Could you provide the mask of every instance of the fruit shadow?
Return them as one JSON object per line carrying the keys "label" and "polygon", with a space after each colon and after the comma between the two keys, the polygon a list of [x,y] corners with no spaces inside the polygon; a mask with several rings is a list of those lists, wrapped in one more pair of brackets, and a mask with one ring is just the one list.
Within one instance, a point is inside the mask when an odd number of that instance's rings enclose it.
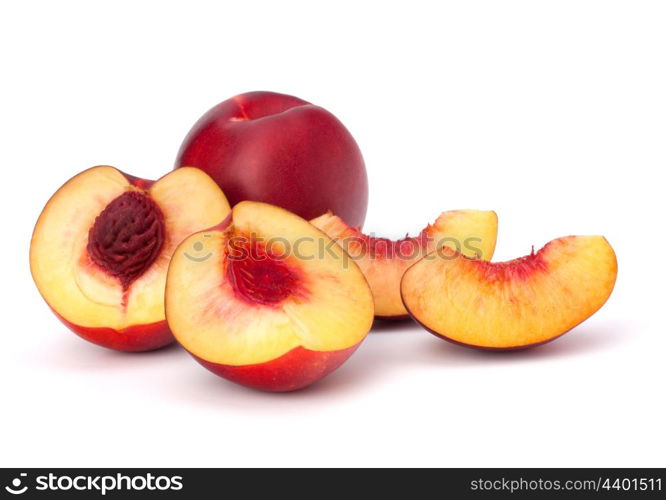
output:
{"label": "fruit shadow", "polygon": [[543,360],[584,356],[610,349],[629,340],[631,326],[622,322],[609,322],[600,324],[580,325],[564,335],[549,342],[529,348],[510,351],[499,351],[475,349],[451,343],[431,334],[428,343],[421,343],[415,356],[420,361],[454,368],[478,364],[527,363]]}
{"label": "fruit shadow", "polygon": [[144,369],[148,366],[161,366],[180,356],[185,357],[186,353],[175,343],[158,350],[134,353],[116,351],[95,345],[71,335],[69,332],[56,332],[48,343],[42,345],[40,351],[32,356],[42,366],[60,370],[84,374],[92,374],[113,373],[124,370]]}
{"label": "fruit shadow", "polygon": [[370,334],[374,333],[379,334],[383,333],[402,332],[416,324],[410,316],[405,318],[395,319],[382,319],[378,318],[374,320],[370,333]]}
{"label": "fruit shadow", "polygon": [[[38,352],[29,353],[30,362],[39,364],[44,369],[73,373],[88,377],[112,377],[118,374],[125,375],[139,372],[147,375],[146,380],[150,379],[153,385],[146,396],[161,394],[174,401],[182,401],[220,409],[229,407],[254,408],[268,403],[275,404],[279,400],[286,402],[305,398],[319,400],[330,399],[331,393],[352,394],[356,391],[362,391],[369,378],[361,375],[366,371],[362,367],[364,355],[359,353],[365,345],[336,372],[308,388],[288,393],[270,393],[242,387],[211,373],[195,362],[189,354],[176,343],[155,351],[132,353],[115,351],[91,344],[66,332],[54,332],[47,341],[41,344]],[[134,390],[144,390],[144,384],[136,384]],[[164,376],[150,377],[150,372]]]}
{"label": "fruit shadow", "polygon": [[[551,359],[590,355],[615,346],[626,340],[628,328],[621,324],[582,325],[554,341],[528,349],[513,351],[485,351],[457,345],[443,340],[427,332],[413,322],[408,321],[382,321],[375,324],[371,333],[358,350],[341,368],[326,378],[302,390],[284,394],[275,394],[252,391],[237,386],[225,387],[224,391],[233,391],[246,398],[254,399],[277,398],[284,402],[306,400],[336,401],[332,396],[344,394],[349,396],[367,392],[369,387],[387,383],[393,377],[399,377],[402,370],[426,366],[447,370],[463,369],[478,365],[528,363]],[[232,385],[211,375],[208,384],[218,386],[221,382],[228,386]],[[216,391],[222,390],[217,386]]]}
{"label": "fruit shadow", "polygon": [[613,348],[629,339],[631,326],[621,322],[581,325],[562,337],[543,345],[519,351],[482,351],[452,344],[428,333],[410,320],[377,323],[370,334],[351,358],[331,375],[307,388],[289,393],[270,393],[244,388],[223,379],[202,368],[179,346],[175,344],[159,350],[143,353],[125,353],[113,351],[92,345],[75,338],[61,338],[46,345],[38,359],[41,364],[57,369],[79,372],[90,376],[136,370],[162,370],[166,364],[169,368],[163,377],[153,380],[159,385],[149,390],[166,395],[170,400],[220,410],[243,410],[265,408],[268,403],[276,411],[291,411],[296,406],[303,410],[312,401],[318,408],[322,404],[339,404],[341,398],[353,398],[398,376],[404,371],[424,366],[444,370],[464,369],[478,365],[528,363],[551,359],[590,355]]}
{"label": "fruit shadow", "polygon": [[296,402],[317,402],[318,407],[320,403],[339,404],[339,400],[335,396],[351,397],[368,390],[368,385],[382,380],[381,371],[367,370],[364,366],[364,357],[360,347],[357,352],[335,372],[310,386],[296,391],[278,393],[261,391],[240,386],[217,376],[194,364],[186,375],[170,381],[171,389],[177,392],[175,397],[212,405],[217,407],[264,408],[266,404],[275,405],[270,407],[277,409],[289,407]]}
{"label": "fruit shadow", "polygon": [[[451,343],[429,333],[413,322],[409,320],[376,323],[369,337],[345,366],[328,378],[299,393],[306,395],[313,392],[330,393],[349,389],[353,387],[383,383],[392,377],[399,377],[401,371],[426,366],[446,370],[464,369],[478,365],[528,363],[591,355],[610,349],[630,340],[631,325],[621,322],[609,322],[598,324],[580,325],[565,335],[550,342],[531,348],[513,351],[492,351],[475,349]],[[392,335],[386,336],[387,331]]]}
{"label": "fruit shadow", "polygon": [[[407,329],[413,328],[417,325],[408,317],[403,320],[377,320],[373,325],[371,332],[358,349],[340,368],[325,378],[310,386],[293,392],[281,393],[264,392],[239,386],[202,369],[195,364],[186,377],[180,377],[170,382],[172,389],[178,391],[177,397],[185,395],[187,399],[210,403],[219,406],[254,406],[259,402],[263,405],[267,400],[280,405],[299,400],[330,402],[337,405],[335,395],[353,396],[368,390],[368,386],[381,383],[386,380],[386,370],[392,370],[390,365],[398,362],[390,357],[396,346],[386,338],[380,338],[387,332],[403,332]],[[182,390],[177,388],[182,385]]]}

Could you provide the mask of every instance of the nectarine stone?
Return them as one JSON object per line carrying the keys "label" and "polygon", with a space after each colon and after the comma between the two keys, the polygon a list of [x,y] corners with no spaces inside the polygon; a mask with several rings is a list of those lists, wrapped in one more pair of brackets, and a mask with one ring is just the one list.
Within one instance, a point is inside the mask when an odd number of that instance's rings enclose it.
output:
{"label": "nectarine stone", "polygon": [[135,191],[128,191],[111,201],[97,217],[89,232],[87,249],[91,259],[107,273],[118,278],[125,288],[152,265],[163,247],[165,236],[164,216],[158,205],[146,194]]}

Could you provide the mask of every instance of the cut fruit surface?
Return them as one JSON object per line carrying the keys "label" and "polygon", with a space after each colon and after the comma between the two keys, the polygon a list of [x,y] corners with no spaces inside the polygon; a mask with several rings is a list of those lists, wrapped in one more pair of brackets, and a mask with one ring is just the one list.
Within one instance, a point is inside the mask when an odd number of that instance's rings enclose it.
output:
{"label": "cut fruit surface", "polygon": [[221,376],[251,387],[277,391],[292,390],[308,385],[331,371],[349,356],[366,335],[373,320],[372,297],[365,278],[353,261],[325,235],[303,219],[281,208],[258,202],[241,202],[233,208],[230,217],[216,227],[190,236],[179,245],[169,266],[166,295],[167,320],[178,341],[205,366]]}
{"label": "cut fruit surface", "polygon": [[30,252],[31,273],[41,294],[58,317],[73,330],[88,340],[103,346],[123,350],[145,350],[159,347],[174,340],[165,322],[164,291],[168,263],[177,244],[188,235],[211,225],[227,214],[230,209],[225,197],[215,182],[199,169],[189,168],[179,169],[154,182],[127,175],[112,167],[101,166],[89,169],[73,177],[54,194],[40,215],[33,234]]}
{"label": "cut fruit surface", "polygon": [[571,236],[553,240],[536,253],[507,262],[493,263],[470,259],[453,252],[430,254],[405,272],[401,285],[402,298],[409,313],[429,331],[448,340],[469,346],[493,349],[516,349],[547,342],[566,332],[592,315],[606,302],[613,289],[617,273],[617,263],[615,253],[604,237],[597,236]]}
{"label": "cut fruit surface", "polygon": [[342,219],[331,213],[327,213],[310,221],[314,226],[322,230],[344,248],[357,263],[369,282],[374,298],[376,316],[386,318],[401,318],[409,317],[400,296],[400,281],[404,272],[413,264],[430,252],[442,246],[454,249],[471,258],[490,260],[494,252],[498,227],[497,215],[492,211],[470,210],[455,210],[442,213],[432,225],[428,225],[418,236],[406,238],[398,241],[366,235],[356,228],[348,226]]}

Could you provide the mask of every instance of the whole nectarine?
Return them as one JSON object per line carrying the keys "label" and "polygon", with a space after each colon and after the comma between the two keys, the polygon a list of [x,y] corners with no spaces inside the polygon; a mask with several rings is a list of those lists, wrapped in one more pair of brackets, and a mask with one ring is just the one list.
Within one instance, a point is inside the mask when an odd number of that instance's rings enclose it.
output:
{"label": "whole nectarine", "polygon": [[244,200],[260,201],[283,207],[307,219],[318,216],[330,209],[352,226],[362,226],[367,209],[368,187],[365,165],[358,145],[345,127],[333,114],[322,108],[295,97],[271,92],[250,92],[233,97],[219,104],[204,114],[192,128],[182,144],[175,163],[175,167],[192,166],[200,168],[210,175],[222,189],[232,205]]}

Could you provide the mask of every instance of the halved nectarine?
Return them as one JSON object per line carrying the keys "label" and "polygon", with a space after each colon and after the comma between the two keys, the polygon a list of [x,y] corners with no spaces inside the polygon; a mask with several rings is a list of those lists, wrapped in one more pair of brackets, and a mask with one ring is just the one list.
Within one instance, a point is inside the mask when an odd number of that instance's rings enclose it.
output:
{"label": "halved nectarine", "polygon": [[553,240],[536,253],[507,262],[493,263],[470,259],[452,251],[432,253],[408,269],[402,278],[401,291],[404,304],[411,315],[428,330],[437,335],[453,342],[479,348],[502,350],[523,348],[547,342],[565,333],[595,313],[607,300],[613,289],[617,272],[616,255],[606,239],[600,236],[570,236]]}
{"label": "halved nectarine", "polygon": [[31,240],[30,261],[32,276],[42,296],[58,317],[78,335],[98,345],[124,351],[139,351],[156,349],[172,342],[173,337],[166,323],[164,308],[164,293],[167,267],[175,247],[183,238],[220,220],[230,209],[225,196],[213,180],[199,169],[185,168],[173,172],[154,182],[127,175],[110,166],[99,166],[87,170],[70,179],[52,196],[39,217]]}
{"label": "halved nectarine", "polygon": [[348,226],[342,219],[329,212],[310,221],[314,225],[326,233],[348,252],[359,266],[369,282],[374,298],[376,316],[388,319],[399,319],[409,317],[400,296],[400,281],[405,270],[427,254],[443,245],[461,252],[469,257],[490,260],[494,251],[497,234],[497,214],[492,211],[470,210],[455,210],[442,213],[433,224],[428,226],[416,237],[408,237],[398,241],[366,235],[356,228]]}
{"label": "halved nectarine", "polygon": [[166,313],[169,324],[177,340],[199,362],[214,373],[245,386],[271,391],[288,391],[305,387],[331,372],[351,355],[370,329],[373,318],[372,296],[365,278],[354,262],[324,234],[305,220],[283,209],[265,203],[244,201],[236,205],[227,219],[217,226],[189,237],[177,248],[169,266],[166,289]]}

